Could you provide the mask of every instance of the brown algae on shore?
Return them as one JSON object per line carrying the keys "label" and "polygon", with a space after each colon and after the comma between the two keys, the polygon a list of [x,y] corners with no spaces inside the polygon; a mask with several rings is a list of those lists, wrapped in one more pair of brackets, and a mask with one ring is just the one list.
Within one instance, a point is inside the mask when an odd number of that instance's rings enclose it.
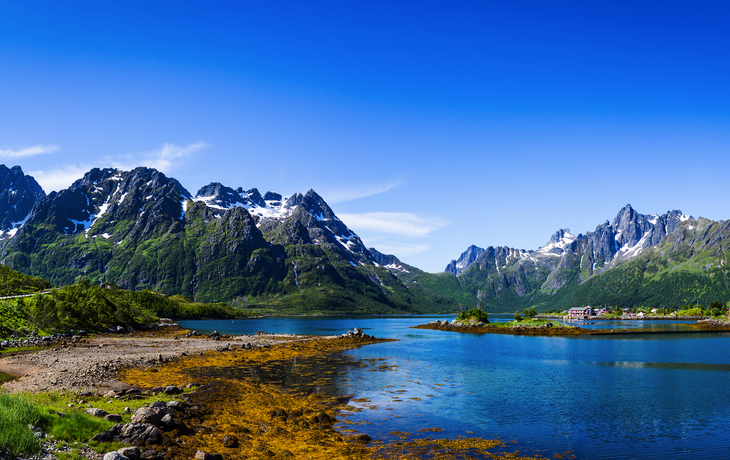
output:
{"label": "brown algae on shore", "polygon": [[[172,385],[183,386],[194,381],[204,385],[190,396],[191,404],[200,408],[184,422],[194,433],[182,430],[168,433],[168,437],[176,442],[168,445],[165,459],[191,459],[198,450],[222,454],[225,459],[276,459],[301,458],[305,459],[426,458],[481,458],[504,459],[535,458],[540,457],[521,457],[516,453],[494,452],[493,449],[507,446],[501,441],[475,438],[451,440],[426,438],[407,441],[410,434],[402,433],[401,441],[391,443],[371,442],[369,437],[346,428],[333,429],[333,424],[342,421],[348,426],[358,425],[343,418],[344,412],[356,412],[347,404],[350,399],[314,393],[309,394],[247,377],[233,379],[216,376],[191,377],[191,371],[206,368],[228,368],[232,366],[264,366],[301,357],[331,354],[364,345],[387,341],[383,339],[365,338],[339,338],[335,339],[313,339],[279,344],[272,347],[213,352],[181,358],[157,368],[157,372],[142,368],[129,368],[120,372],[120,379],[126,383],[144,388]],[[428,428],[422,431],[440,432],[438,428]]]}

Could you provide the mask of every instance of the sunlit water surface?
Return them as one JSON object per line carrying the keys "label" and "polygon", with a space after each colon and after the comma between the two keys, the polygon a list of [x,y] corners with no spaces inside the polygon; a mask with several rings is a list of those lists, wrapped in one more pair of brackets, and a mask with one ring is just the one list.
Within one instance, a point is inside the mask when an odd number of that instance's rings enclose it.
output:
{"label": "sunlit water surface", "polygon": [[[437,437],[476,436],[517,442],[514,447],[524,454],[540,453],[547,457],[570,450],[578,459],[707,459],[730,458],[730,333],[616,336],[534,337],[493,334],[468,334],[409,328],[443,316],[367,317],[279,317],[249,320],[183,321],[182,326],[204,332],[217,331],[231,335],[254,334],[258,331],[320,335],[341,334],[357,326],[372,336],[399,339],[395,342],[375,344],[325,357],[310,358],[257,369],[219,369],[228,375],[244,375],[292,387],[368,399],[363,411],[352,414],[348,419],[364,424],[356,428],[376,438],[393,439],[388,433],[394,431],[416,432],[420,429],[435,427],[444,429]],[[622,322],[578,324],[582,327],[620,330],[646,328],[685,330],[687,322],[671,321]],[[490,315],[491,321],[508,321],[508,316]]]}

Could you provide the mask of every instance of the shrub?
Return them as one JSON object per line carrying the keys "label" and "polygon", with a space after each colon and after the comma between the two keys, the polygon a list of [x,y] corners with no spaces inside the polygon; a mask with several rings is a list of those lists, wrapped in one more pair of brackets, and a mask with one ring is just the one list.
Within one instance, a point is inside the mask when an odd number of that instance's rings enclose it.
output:
{"label": "shrub", "polygon": [[678,311],[676,316],[703,316],[704,314],[703,310],[701,308],[695,307],[694,308],[690,308]]}
{"label": "shrub", "polygon": [[460,320],[466,321],[471,319],[475,319],[477,323],[478,322],[489,323],[488,314],[482,310],[478,308],[473,308],[467,311],[463,311],[459,313],[458,318]]}

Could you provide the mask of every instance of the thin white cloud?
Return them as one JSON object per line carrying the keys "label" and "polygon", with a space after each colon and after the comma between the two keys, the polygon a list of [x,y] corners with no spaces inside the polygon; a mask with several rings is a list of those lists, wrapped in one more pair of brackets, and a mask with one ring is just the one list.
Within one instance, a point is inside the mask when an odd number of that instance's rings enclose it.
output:
{"label": "thin white cloud", "polygon": [[348,226],[358,233],[363,230],[366,230],[383,234],[394,234],[412,237],[425,237],[430,233],[446,226],[451,223],[437,217],[431,217],[425,218],[412,213],[390,212],[372,212],[374,213],[352,214],[340,214],[339,216]]}
{"label": "thin white cloud", "polygon": [[84,165],[68,165],[49,170],[45,170],[29,171],[29,175],[33,176],[47,194],[53,191],[59,191],[69,187],[75,181],[83,177],[85,173],[92,169],[92,166]]}
{"label": "thin white cloud", "polygon": [[58,146],[52,145],[38,145],[34,146],[28,147],[19,150],[5,149],[0,149],[0,157],[27,157],[39,155],[44,154],[48,154],[53,153],[58,150]]}
{"label": "thin white cloud", "polygon": [[[106,157],[101,165],[95,167],[106,167],[111,166],[121,170],[128,171],[140,166],[144,166],[156,169],[163,172],[167,172],[177,166],[181,159],[210,145],[203,142],[195,142],[182,147],[166,142],[161,148],[147,152],[132,153],[114,157]],[[82,178],[84,174],[96,166],[87,164],[79,164],[75,165],[67,165],[49,169],[32,171],[28,171],[48,194],[52,191],[59,191],[69,187],[76,180]]]}
{"label": "thin white cloud", "polygon": [[368,244],[367,247],[375,247],[380,252],[384,254],[397,254],[397,257],[401,258],[404,256],[410,256],[424,252],[430,249],[430,246],[421,244],[413,244],[394,242],[384,242],[386,243],[374,244]]}
{"label": "thin white cloud", "polygon": [[342,187],[323,191],[322,195],[328,203],[338,203],[345,202],[368,197],[387,192],[388,191],[400,185],[401,181],[394,181],[392,182],[384,183]]}
{"label": "thin white cloud", "polygon": [[148,152],[142,152],[126,154],[121,157],[110,158],[109,163],[114,167],[123,170],[130,170],[140,166],[144,166],[156,169],[162,172],[167,172],[177,166],[180,159],[197,152],[209,146],[209,144],[200,141],[183,147],[169,143],[165,143],[161,148]]}

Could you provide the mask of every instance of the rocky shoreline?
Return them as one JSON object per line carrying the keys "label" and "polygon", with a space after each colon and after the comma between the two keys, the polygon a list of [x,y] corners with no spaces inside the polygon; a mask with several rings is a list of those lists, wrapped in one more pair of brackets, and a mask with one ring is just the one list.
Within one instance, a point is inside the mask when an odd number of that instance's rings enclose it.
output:
{"label": "rocky shoreline", "polygon": [[0,359],[0,371],[20,378],[5,383],[2,388],[10,392],[68,390],[83,391],[88,389],[123,390],[131,387],[117,379],[117,370],[129,367],[151,368],[184,356],[212,351],[265,347],[284,341],[302,339],[298,337],[255,336],[186,338],[174,337],[175,332],[183,332],[179,327],[156,332],[174,336],[170,337],[156,337],[152,334],[110,336],[87,339],[81,337],[59,340],[38,351],[31,353],[9,353]]}
{"label": "rocky shoreline", "polygon": [[[343,460],[381,458],[462,458],[466,455],[480,454],[487,458],[521,458],[508,453],[494,453],[491,449],[507,447],[503,441],[477,438],[451,439],[427,438],[406,442],[384,443],[371,440],[367,434],[357,432],[347,418],[347,414],[359,410],[349,405],[353,395],[331,395],[317,388],[327,380],[338,376],[324,372],[310,389],[291,390],[276,380],[264,381],[255,376],[256,370],[276,367],[317,356],[328,355],[363,346],[392,340],[371,337],[358,328],[336,336],[301,336],[260,332],[253,336],[229,337],[215,333],[205,337],[180,328],[120,337],[100,337],[48,347],[35,353],[18,353],[0,358],[0,368],[25,372],[20,378],[5,384],[2,390],[35,392],[41,398],[64,398],[48,412],[60,417],[83,413],[115,423],[110,428],[95,434],[89,444],[69,445],[53,440],[45,441],[42,453],[22,460],[55,460],[60,455],[72,454],[92,460],[148,460],[181,459],[189,460],[282,459]],[[97,442],[118,444],[98,444],[96,448],[108,445],[110,450],[102,455],[89,446]],[[237,377],[228,377],[224,369],[248,369]]]}
{"label": "rocky shoreline", "polygon": [[[107,453],[105,460],[160,460],[167,458],[195,457],[199,460],[220,460],[220,455],[211,448],[189,450],[200,431],[206,431],[211,421],[202,422],[219,405],[228,405],[228,395],[221,397],[231,383],[208,381],[201,384],[169,377],[164,371],[170,366],[176,367],[197,366],[199,362],[218,362],[253,355],[263,359],[282,355],[281,347],[289,344],[296,350],[309,348],[313,350],[346,348],[379,341],[357,328],[339,336],[302,336],[290,334],[270,334],[262,331],[253,336],[226,336],[215,332],[206,336],[174,326],[155,330],[92,338],[61,334],[50,340],[37,339],[45,347],[33,352],[10,352],[0,357],[0,371],[19,377],[2,385],[3,391],[20,392],[55,392],[74,395],[68,411],[84,409],[85,414],[117,422],[112,428],[95,436],[91,440],[99,442],[117,442],[137,446]],[[326,403],[309,401],[306,406],[298,409],[282,405],[266,418],[294,422],[304,427],[312,426],[317,432],[335,436],[331,428],[335,420],[334,412],[326,413]],[[173,401],[156,401],[125,414],[106,413],[104,402],[115,400],[134,400],[156,394],[166,396],[177,395]],[[220,439],[222,448],[228,449],[238,445],[239,438],[253,439],[255,434],[233,428]],[[47,442],[39,458],[52,459],[59,450],[55,442]],[[90,459],[100,460],[102,456],[85,447],[80,453]],[[366,439],[360,435],[359,443]],[[264,392],[260,386],[256,392]]]}

